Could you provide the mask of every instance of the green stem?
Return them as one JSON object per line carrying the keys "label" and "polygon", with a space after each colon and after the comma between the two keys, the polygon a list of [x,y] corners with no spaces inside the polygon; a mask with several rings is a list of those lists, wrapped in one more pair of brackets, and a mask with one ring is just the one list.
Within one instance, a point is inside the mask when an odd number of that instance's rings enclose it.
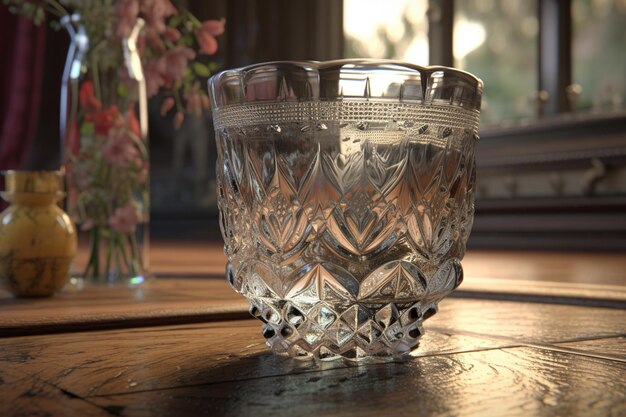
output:
{"label": "green stem", "polygon": [[140,250],[139,249],[136,235],[136,231],[129,234],[129,238],[131,250],[132,262],[136,271],[141,271],[143,274],[143,262]]}
{"label": "green stem", "polygon": [[89,276],[89,272],[92,268],[92,264],[94,256],[93,245],[94,234],[93,229],[92,229],[90,233],[90,254],[86,265],[83,274],[83,278],[88,278]]}
{"label": "green stem", "polygon": [[100,55],[99,51],[102,49],[107,47],[107,42],[104,40],[102,40],[93,47],[89,53],[91,57],[92,74],[94,86],[94,93],[97,99],[101,101],[102,105],[105,106],[105,97],[103,97],[102,84],[101,86],[100,67],[99,69],[100,60],[99,59]]}
{"label": "green stem", "polygon": [[131,132],[127,129],[128,133],[128,137],[132,140],[134,144],[138,149],[141,155],[142,161],[147,161],[148,157],[148,149],[145,143],[142,139]]}
{"label": "green stem", "polygon": [[44,8],[46,9],[45,10],[53,15],[58,18],[65,16],[65,14],[61,14],[58,10],[52,7],[48,6]]}
{"label": "green stem", "polygon": [[202,22],[198,19],[191,13],[187,10],[185,9],[184,11],[185,15],[196,27],[200,27],[202,24]]}
{"label": "green stem", "polygon": [[112,253],[112,248],[113,248],[115,244],[114,237],[114,232],[111,230],[110,232],[109,243],[107,247],[106,262],[105,271],[105,275],[108,279],[110,272],[110,268]]}
{"label": "green stem", "polygon": [[117,243],[116,241],[114,250],[115,260],[116,269],[115,274],[116,278],[120,276],[122,273],[121,262],[118,242]]}
{"label": "green stem", "polygon": [[68,15],[68,11],[58,2],[54,0],[47,0],[47,2],[58,14],[58,16],[63,16]]}
{"label": "green stem", "polygon": [[176,107],[178,111],[184,112],[184,108],[182,103],[182,99],[180,96],[180,90],[178,89],[173,89],[172,92],[172,94],[175,100]]}
{"label": "green stem", "polygon": [[136,275],[134,266],[131,261],[133,260],[128,258],[126,251],[126,247],[125,242],[122,236],[120,234],[119,238],[118,243],[119,252],[121,253],[124,263],[127,267],[128,273],[131,277]]}
{"label": "green stem", "polygon": [[94,226],[95,233],[94,246],[94,263],[93,261],[94,267],[94,275],[98,280],[100,277],[99,253],[100,237],[100,233],[99,226]]}
{"label": "green stem", "polygon": [[97,46],[91,54],[92,66],[92,72],[94,88],[94,93],[97,99],[102,103],[103,101],[102,93],[100,83],[97,54],[96,52]]}
{"label": "green stem", "polygon": [[95,226],[91,229],[90,238],[90,244],[91,250],[89,259],[83,275],[86,278],[99,278],[99,245],[100,235],[99,226]]}

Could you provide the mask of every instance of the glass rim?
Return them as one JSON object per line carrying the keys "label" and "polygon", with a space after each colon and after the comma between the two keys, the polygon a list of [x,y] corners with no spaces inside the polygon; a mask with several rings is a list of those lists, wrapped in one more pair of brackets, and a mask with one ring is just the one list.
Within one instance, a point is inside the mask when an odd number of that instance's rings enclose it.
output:
{"label": "glass rim", "polygon": [[265,67],[286,68],[295,66],[314,71],[316,70],[348,65],[360,66],[364,68],[377,66],[382,69],[391,70],[395,67],[427,72],[444,71],[450,73],[460,74],[471,77],[482,84],[482,80],[470,72],[453,67],[438,65],[432,65],[424,66],[401,60],[377,58],[346,58],[340,59],[323,61],[313,60],[279,60],[256,63],[244,66],[223,70],[213,75],[210,79],[219,78],[219,76],[226,76],[242,72],[245,72]]}
{"label": "glass rim", "polygon": [[[208,81],[209,94],[213,109],[231,105],[256,103],[260,101],[271,102],[299,101],[388,100],[428,105],[433,104],[450,105],[479,111],[483,88],[483,81],[469,72],[446,66],[422,66],[398,60],[378,59],[341,59],[326,61],[290,60],[264,62],[222,71],[212,76]],[[263,84],[268,96],[261,100],[249,91],[260,88]],[[388,88],[375,91],[371,87],[377,84]],[[272,87],[276,92],[267,93]]]}

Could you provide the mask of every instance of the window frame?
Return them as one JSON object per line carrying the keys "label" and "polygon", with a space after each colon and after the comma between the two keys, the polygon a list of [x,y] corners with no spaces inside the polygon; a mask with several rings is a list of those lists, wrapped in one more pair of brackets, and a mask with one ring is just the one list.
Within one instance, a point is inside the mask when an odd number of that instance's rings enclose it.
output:
{"label": "window frame", "polygon": [[[481,175],[499,176],[504,183],[520,173],[560,173],[576,167],[586,173],[585,177],[593,178],[593,167],[597,160],[609,170],[626,169],[626,111],[602,115],[576,114],[570,91],[572,83],[572,0],[538,0],[537,16],[539,21],[538,52],[537,118],[523,125],[481,128],[476,160],[479,182]],[[513,190],[510,197],[488,198],[477,193],[474,228],[469,243],[470,247],[579,250],[603,250],[626,251],[626,194],[595,195],[592,180],[589,186],[581,186],[584,192],[575,196],[560,196],[557,191],[552,197],[518,197]],[[430,65],[454,66],[453,48],[454,0],[429,0],[429,49]]]}

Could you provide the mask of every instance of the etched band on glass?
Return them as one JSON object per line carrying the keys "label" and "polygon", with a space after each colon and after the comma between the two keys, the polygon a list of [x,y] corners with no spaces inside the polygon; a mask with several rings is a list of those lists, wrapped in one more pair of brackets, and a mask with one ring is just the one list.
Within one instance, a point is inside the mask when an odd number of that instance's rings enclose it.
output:
{"label": "etched band on glass", "polygon": [[[214,125],[218,128],[230,126],[246,126],[262,124],[268,121],[277,124],[288,122],[321,121],[328,120],[351,123],[366,120],[373,122],[383,122],[396,121],[400,126],[404,126],[409,129],[419,130],[424,124],[441,125],[452,128],[470,129],[476,134],[479,124],[479,112],[453,106],[430,105],[403,103],[394,103],[371,101],[312,101],[310,102],[258,103],[242,105],[233,105],[215,109],[213,113]],[[420,121],[419,125],[415,127],[415,121]]]}

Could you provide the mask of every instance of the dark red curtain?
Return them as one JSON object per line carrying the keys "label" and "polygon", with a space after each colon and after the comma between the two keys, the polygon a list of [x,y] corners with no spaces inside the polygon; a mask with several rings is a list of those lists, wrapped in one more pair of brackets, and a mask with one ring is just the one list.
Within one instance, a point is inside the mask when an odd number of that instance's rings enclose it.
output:
{"label": "dark red curtain", "polygon": [[0,5],[0,75],[0,169],[9,169],[21,167],[27,157],[37,129],[41,95],[43,69],[45,45],[45,28],[43,23],[39,28],[32,24],[30,20],[11,14],[5,5]]}

